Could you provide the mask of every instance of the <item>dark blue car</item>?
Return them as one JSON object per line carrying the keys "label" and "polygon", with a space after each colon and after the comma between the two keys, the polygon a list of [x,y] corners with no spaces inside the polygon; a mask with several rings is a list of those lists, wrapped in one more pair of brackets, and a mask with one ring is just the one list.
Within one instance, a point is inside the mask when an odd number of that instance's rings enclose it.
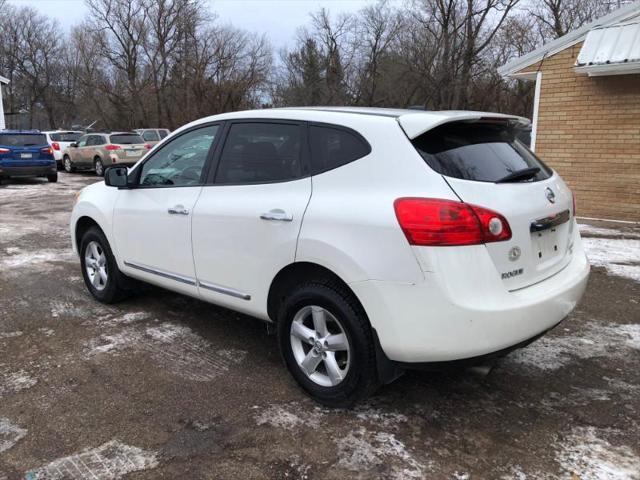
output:
{"label": "dark blue car", "polygon": [[44,134],[36,131],[22,131],[0,130],[0,183],[5,179],[16,177],[46,177],[49,182],[57,182],[57,171],[55,158]]}

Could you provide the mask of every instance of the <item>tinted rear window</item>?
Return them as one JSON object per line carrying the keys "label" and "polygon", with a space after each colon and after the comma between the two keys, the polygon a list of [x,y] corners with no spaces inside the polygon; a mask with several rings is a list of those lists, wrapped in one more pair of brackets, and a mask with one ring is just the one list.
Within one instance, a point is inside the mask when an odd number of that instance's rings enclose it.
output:
{"label": "tinted rear window", "polygon": [[119,134],[115,135],[110,135],[110,142],[113,144],[127,145],[128,144],[143,144],[144,142],[141,136],[136,134]]}
{"label": "tinted rear window", "polygon": [[541,170],[532,180],[537,181],[549,178],[552,171],[528,149],[517,137],[518,131],[503,124],[483,124],[458,122],[445,124],[429,131],[413,140],[412,143],[429,166],[437,172],[450,177],[476,181],[495,182],[514,172],[536,166]]}
{"label": "tinted rear window", "polygon": [[66,132],[60,132],[58,133],[51,133],[50,136],[51,140],[57,142],[75,142],[83,135],[82,133]]}
{"label": "tinted rear window", "polygon": [[0,145],[18,147],[48,145],[45,135],[41,134],[4,134],[0,133]]}
{"label": "tinted rear window", "polygon": [[312,174],[318,174],[333,169],[351,162],[360,158],[370,153],[371,149],[369,145],[360,137],[354,133],[346,130],[328,127],[311,126],[310,135]]}

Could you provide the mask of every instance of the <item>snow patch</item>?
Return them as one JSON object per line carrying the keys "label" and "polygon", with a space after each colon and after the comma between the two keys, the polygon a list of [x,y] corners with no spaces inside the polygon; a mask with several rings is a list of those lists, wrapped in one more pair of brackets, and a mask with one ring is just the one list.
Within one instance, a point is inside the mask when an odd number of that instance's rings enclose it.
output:
{"label": "snow patch", "polygon": [[601,436],[607,431],[591,427],[575,427],[567,437],[561,442],[557,442],[555,446],[557,450],[555,456],[556,460],[560,465],[561,469],[570,474],[574,474],[582,480],[640,480],[640,459],[628,446],[614,446]]}
{"label": "snow patch", "polygon": [[36,268],[40,270],[44,267],[52,267],[51,263],[60,262],[72,262],[74,259],[74,253],[68,250],[61,250],[46,249],[29,252],[19,251],[22,253],[15,253],[11,255],[5,256],[0,260],[0,266],[6,269],[20,269],[21,271],[26,268]]}
{"label": "snow patch", "polygon": [[405,445],[392,434],[387,432],[379,432],[375,433],[367,431],[363,426],[336,441],[338,449],[338,460],[334,466],[356,472],[367,471],[383,467],[390,470],[384,478],[401,479],[419,479],[424,478],[425,465],[417,460],[408,450]]}
{"label": "snow patch", "polygon": [[[195,381],[209,381],[228,371],[230,367],[244,361],[247,351],[232,349],[225,349],[217,350],[207,341],[196,334],[188,327],[174,324],[165,324],[155,327],[150,327],[143,331],[130,327],[113,334],[104,334],[88,343],[85,355],[89,357],[107,353],[116,354],[127,349],[149,353],[155,361],[160,364],[170,372],[181,377]],[[128,318],[132,321],[140,316]]]}
{"label": "snow patch", "polygon": [[34,386],[37,382],[36,378],[32,377],[23,370],[10,373],[0,373],[0,398],[4,393],[16,392],[28,389]]}
{"label": "snow patch", "polygon": [[406,415],[395,412],[387,412],[380,409],[367,406],[359,406],[355,408],[356,417],[360,420],[370,422],[379,427],[390,428],[396,427],[401,423],[407,423],[408,419]]}
{"label": "snow patch", "polygon": [[11,332],[0,332],[0,339],[12,338],[17,337],[23,335],[23,332],[21,331],[15,331]]}
{"label": "snow patch", "polygon": [[588,238],[582,238],[583,245],[590,262],[592,265],[606,268],[608,274],[619,276],[640,282],[640,240],[630,239]]}
{"label": "snow patch", "polygon": [[575,358],[584,359],[605,356],[621,358],[627,358],[628,349],[640,350],[640,324],[616,324],[604,325],[591,322],[584,325],[582,332],[575,334],[544,337],[527,347],[514,352],[507,358],[507,362],[513,362],[544,370],[554,370],[562,367],[572,362]]}
{"label": "snow patch", "polygon": [[589,236],[592,235],[596,236],[613,237],[640,238],[640,232],[621,230],[617,229],[609,228],[598,227],[586,224],[579,224],[579,229],[581,234]]}
{"label": "snow patch", "polygon": [[21,439],[27,434],[27,430],[13,424],[6,418],[0,417],[0,453],[1,453],[11,448]]}
{"label": "snow patch", "polygon": [[25,478],[29,480],[43,479],[50,480],[79,480],[83,479],[104,480],[112,480],[119,479],[130,473],[154,468],[158,466],[158,461],[156,453],[125,444],[117,440],[113,440],[93,449],[86,449],[73,455],[56,460],[44,466],[26,473]]}
{"label": "snow patch", "polygon": [[307,410],[297,402],[291,402],[284,405],[272,405],[260,412],[255,418],[258,425],[268,424],[274,427],[282,428],[288,430],[292,430],[298,427],[302,427],[318,428],[324,415],[324,411],[319,407],[314,407],[312,411]]}

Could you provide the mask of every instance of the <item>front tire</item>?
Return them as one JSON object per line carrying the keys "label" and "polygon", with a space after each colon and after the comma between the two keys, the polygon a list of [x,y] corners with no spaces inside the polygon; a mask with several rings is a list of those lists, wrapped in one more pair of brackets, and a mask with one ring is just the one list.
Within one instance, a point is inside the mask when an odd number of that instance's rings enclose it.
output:
{"label": "front tire", "polygon": [[63,162],[64,170],[68,173],[72,173],[76,170],[71,161],[70,157],[66,154],[63,158]]}
{"label": "front tire", "polygon": [[87,288],[93,297],[100,302],[109,304],[117,302],[127,297],[131,292],[126,288],[128,279],[118,268],[117,263],[107,240],[102,231],[97,227],[91,227],[84,234],[81,240],[80,255],[82,274]]}
{"label": "front tire", "polygon": [[319,280],[299,285],[284,301],[278,315],[278,336],[281,353],[287,367],[299,385],[313,398],[321,404],[332,407],[349,407],[370,395],[378,386],[373,335],[366,314],[351,292],[336,282]]}
{"label": "front tire", "polygon": [[99,157],[94,160],[94,168],[96,175],[101,177],[104,176],[104,166],[102,161]]}

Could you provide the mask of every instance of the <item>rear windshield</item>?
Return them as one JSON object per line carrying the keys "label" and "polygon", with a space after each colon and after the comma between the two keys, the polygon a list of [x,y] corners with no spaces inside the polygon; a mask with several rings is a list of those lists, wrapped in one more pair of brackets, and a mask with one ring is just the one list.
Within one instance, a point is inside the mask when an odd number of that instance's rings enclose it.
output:
{"label": "rear windshield", "polygon": [[0,145],[16,147],[39,146],[43,145],[47,145],[47,141],[45,135],[41,134],[14,134],[0,133]]}
{"label": "rear windshield", "polygon": [[75,142],[83,135],[82,133],[68,132],[59,132],[57,133],[51,133],[50,136],[51,140],[57,142]]}
{"label": "rear windshield", "polygon": [[539,159],[516,137],[519,131],[504,124],[486,124],[455,122],[439,126],[414,139],[412,143],[429,166],[440,174],[461,179],[488,182],[496,182],[515,172],[536,166],[541,171],[527,181],[539,181],[550,177],[553,172]]}
{"label": "rear windshield", "polygon": [[136,134],[119,134],[115,135],[110,135],[110,142],[113,144],[119,144],[123,145],[132,144],[143,144],[144,142],[141,136]]}

